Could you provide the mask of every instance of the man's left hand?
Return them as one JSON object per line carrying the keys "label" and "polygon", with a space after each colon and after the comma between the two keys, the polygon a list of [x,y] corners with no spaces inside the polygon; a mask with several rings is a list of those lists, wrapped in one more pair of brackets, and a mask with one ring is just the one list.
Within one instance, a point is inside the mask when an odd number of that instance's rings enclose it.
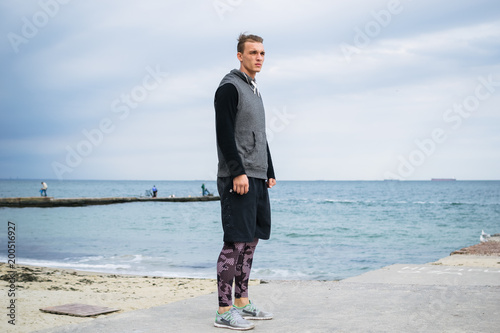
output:
{"label": "man's left hand", "polygon": [[276,180],[273,178],[269,178],[267,181],[267,188],[271,188],[276,185]]}

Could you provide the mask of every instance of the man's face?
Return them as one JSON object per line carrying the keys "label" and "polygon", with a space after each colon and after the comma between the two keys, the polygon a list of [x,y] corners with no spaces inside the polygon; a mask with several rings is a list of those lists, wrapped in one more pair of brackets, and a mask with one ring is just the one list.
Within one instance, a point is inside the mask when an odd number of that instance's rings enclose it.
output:
{"label": "man's face", "polygon": [[264,60],[265,53],[263,44],[256,42],[246,42],[244,45],[244,49],[243,53],[238,52],[237,56],[241,63],[240,70],[244,72],[250,76],[250,77],[255,78],[256,73],[260,72],[263,64]]}

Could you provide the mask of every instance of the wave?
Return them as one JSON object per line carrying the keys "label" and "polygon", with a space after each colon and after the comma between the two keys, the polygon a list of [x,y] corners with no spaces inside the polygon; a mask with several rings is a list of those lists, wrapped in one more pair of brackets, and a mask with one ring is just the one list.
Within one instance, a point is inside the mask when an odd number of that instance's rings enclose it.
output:
{"label": "wave", "polygon": [[285,235],[286,237],[295,238],[312,238],[316,237],[321,238],[325,236],[324,234],[316,234],[298,233],[289,233]]}
{"label": "wave", "polygon": [[[179,278],[215,278],[214,263],[201,263],[184,265],[172,264],[168,259],[159,257],[149,257],[138,254],[132,255],[112,256],[108,257],[100,256],[67,259],[61,260],[45,260],[17,258],[16,264],[51,268],[58,269],[66,269],[98,273],[111,274],[166,277]],[[0,255],[0,262],[7,262],[8,258]]]}
{"label": "wave", "polygon": [[419,205],[446,205],[457,206],[468,205],[491,206],[500,205],[500,203],[486,203],[470,202],[466,201],[462,202],[435,201],[407,201],[403,200],[399,201],[391,201],[361,200],[339,199],[322,199],[318,202],[321,204],[344,204],[349,205],[353,204],[368,205],[372,205],[376,204],[383,205],[402,205],[406,204]]}
{"label": "wave", "polygon": [[262,268],[254,267],[252,270],[252,276],[256,278],[262,279],[279,280],[310,280],[311,276],[307,273],[294,270]]}
{"label": "wave", "polygon": [[331,199],[330,199],[326,199],[322,202],[325,203],[335,203],[348,204],[363,203],[362,201],[350,200]]}
{"label": "wave", "polygon": [[[19,258],[16,260],[16,264],[47,267],[51,268],[72,269],[85,271],[102,272],[113,272],[130,269],[132,265],[123,264],[101,263],[97,263],[87,264],[83,262],[59,261],[42,260],[32,259],[27,259]],[[0,258],[0,261],[3,261],[3,258]]]}

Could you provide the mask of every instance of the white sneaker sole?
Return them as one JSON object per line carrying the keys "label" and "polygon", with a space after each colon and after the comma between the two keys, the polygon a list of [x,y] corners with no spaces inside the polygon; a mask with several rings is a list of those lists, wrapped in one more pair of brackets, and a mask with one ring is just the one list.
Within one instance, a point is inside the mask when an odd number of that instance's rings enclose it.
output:
{"label": "white sneaker sole", "polygon": [[244,319],[249,320],[270,320],[274,318],[272,317],[255,317],[247,316],[243,316]]}
{"label": "white sneaker sole", "polygon": [[244,328],[235,327],[223,324],[219,324],[216,322],[214,322],[214,326],[220,328],[224,328],[228,329],[244,331],[246,330],[250,330],[254,328],[256,327],[253,325],[249,327],[242,327]]}

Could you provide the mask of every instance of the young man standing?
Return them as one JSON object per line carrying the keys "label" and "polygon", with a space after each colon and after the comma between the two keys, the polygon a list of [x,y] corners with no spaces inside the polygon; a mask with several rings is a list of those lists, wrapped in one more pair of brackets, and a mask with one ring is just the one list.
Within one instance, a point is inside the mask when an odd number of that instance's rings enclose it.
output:
{"label": "young man standing", "polygon": [[[248,299],[248,283],[255,249],[259,239],[269,240],[271,225],[271,213],[268,192],[276,183],[272,161],[265,133],[265,112],[261,96],[254,76],[262,69],[265,54],[262,37],[242,34],[238,38],[237,57],[240,62],[239,70],[234,69],[223,78],[215,94],[216,131],[218,156],[218,191],[221,198],[221,212],[224,235],[224,244],[218,259],[217,268],[219,309],[216,314],[214,326],[239,330],[246,330],[254,328],[253,324],[245,319],[272,319],[273,315],[258,308]],[[235,284],[235,300],[232,304],[232,290],[233,280]]]}

